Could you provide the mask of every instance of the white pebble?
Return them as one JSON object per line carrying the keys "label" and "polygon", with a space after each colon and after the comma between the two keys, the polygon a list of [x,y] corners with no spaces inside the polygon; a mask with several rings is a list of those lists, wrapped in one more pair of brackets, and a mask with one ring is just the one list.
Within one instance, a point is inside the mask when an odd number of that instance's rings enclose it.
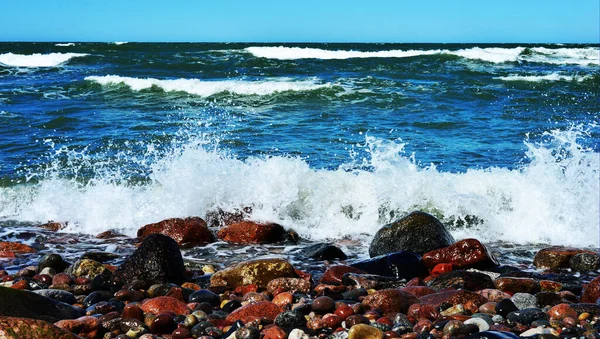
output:
{"label": "white pebble", "polygon": [[480,332],[486,331],[490,329],[490,327],[488,323],[483,319],[479,318],[471,318],[463,322],[465,325],[472,324],[476,325],[479,329]]}

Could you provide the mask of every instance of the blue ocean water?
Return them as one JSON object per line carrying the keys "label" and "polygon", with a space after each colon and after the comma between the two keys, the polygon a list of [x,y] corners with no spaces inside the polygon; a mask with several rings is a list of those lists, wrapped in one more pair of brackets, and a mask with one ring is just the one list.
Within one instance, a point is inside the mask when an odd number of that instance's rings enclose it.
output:
{"label": "blue ocean water", "polygon": [[252,206],[252,219],[278,222],[310,239],[368,239],[382,225],[416,209],[431,212],[449,225],[456,238],[475,237],[488,241],[598,246],[600,225],[599,186],[600,48],[596,45],[341,44],[0,43],[0,219],[26,224],[50,221],[69,221],[69,231],[93,234],[110,229],[132,234],[144,224],[171,217],[200,216],[219,208],[228,211]]}

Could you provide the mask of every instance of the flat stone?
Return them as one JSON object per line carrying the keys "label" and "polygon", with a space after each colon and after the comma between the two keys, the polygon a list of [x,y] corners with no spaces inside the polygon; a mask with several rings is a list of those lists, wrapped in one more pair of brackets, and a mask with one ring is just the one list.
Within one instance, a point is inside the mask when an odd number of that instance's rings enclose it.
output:
{"label": "flat stone", "polygon": [[239,320],[245,323],[255,320],[259,319],[263,319],[268,322],[273,322],[282,310],[280,307],[271,302],[267,301],[263,301],[255,303],[246,305],[239,308],[235,310],[226,317],[226,321],[233,323]]}
{"label": "flat stone", "polygon": [[259,223],[251,221],[243,221],[238,223],[232,224],[223,228],[218,231],[218,238],[231,243],[248,244],[277,243],[285,240],[285,230],[281,225],[274,223]]}
{"label": "flat stone", "polygon": [[436,290],[453,289],[463,289],[471,291],[475,291],[490,288],[494,288],[494,284],[490,277],[482,273],[459,270],[443,274],[435,278],[429,285],[432,288]]}

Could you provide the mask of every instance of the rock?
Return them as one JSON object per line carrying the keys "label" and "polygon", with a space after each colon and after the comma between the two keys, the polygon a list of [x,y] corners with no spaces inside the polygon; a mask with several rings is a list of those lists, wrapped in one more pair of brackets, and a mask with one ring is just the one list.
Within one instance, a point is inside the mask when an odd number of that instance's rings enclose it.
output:
{"label": "rock", "polygon": [[494,284],[490,277],[482,273],[459,270],[443,274],[435,278],[429,285],[432,288],[436,290],[453,289],[463,289],[473,291],[481,290],[490,288],[494,288]]}
{"label": "rock", "polygon": [[573,256],[569,261],[569,267],[575,272],[580,272],[585,273],[589,272],[596,271],[600,268],[600,257],[597,253],[593,253],[582,252],[584,253],[579,253]]}
{"label": "rock", "polygon": [[545,338],[549,337],[546,335],[550,335],[558,338],[559,334],[556,330],[552,328],[536,327],[523,332],[520,335],[520,337],[529,337],[538,336],[538,338]]}
{"label": "rock", "polygon": [[50,299],[71,305],[76,303],[77,301],[74,295],[70,292],[61,290],[53,289],[42,289],[40,290],[32,291],[35,293]]}
{"label": "rock", "polygon": [[470,335],[466,338],[471,339],[516,339],[520,338],[516,335],[510,332],[492,331],[482,331],[484,332],[480,332],[473,334]]}
{"label": "rock", "polygon": [[398,288],[405,287],[406,283],[406,280],[400,280],[393,277],[376,275],[372,274],[367,274],[345,273],[342,279],[342,284],[346,286],[353,286],[357,288],[374,289]]}
{"label": "rock", "polygon": [[547,320],[548,318],[547,314],[542,310],[538,308],[529,308],[527,309],[510,312],[506,317],[507,320],[512,323],[517,323],[522,324],[528,326],[533,322],[537,320]]}
{"label": "rock", "polygon": [[219,306],[220,304],[220,296],[208,290],[202,289],[194,292],[189,296],[188,301],[191,302],[198,302],[196,303],[206,302],[212,305],[213,306]]}
{"label": "rock", "polygon": [[42,320],[13,317],[0,316],[0,338],[7,339],[37,339],[41,338],[48,339],[75,339],[80,338],[68,331],[67,331]]}
{"label": "rock", "polygon": [[153,284],[170,282],[177,284],[183,283],[185,276],[185,269],[179,248],[174,240],[161,234],[151,234],[145,238],[141,245],[137,248],[135,252],[122,263],[114,274],[115,281],[124,284],[128,284],[136,280],[141,280],[149,285]]}
{"label": "rock", "polygon": [[579,317],[576,311],[568,304],[564,303],[551,307],[546,313],[551,319],[561,320],[567,317],[575,318]]}
{"label": "rock", "polygon": [[444,303],[452,305],[461,304],[473,303],[478,307],[482,305],[487,302],[487,299],[476,293],[463,290],[448,290],[426,295],[419,298],[420,303],[429,304],[433,305],[434,307],[438,307]]}
{"label": "rock", "polygon": [[286,308],[286,305],[291,305],[293,302],[293,294],[290,292],[283,292],[278,294],[273,298],[272,302],[276,304],[278,306],[282,308]]}
{"label": "rock", "polygon": [[101,274],[107,276],[109,276],[113,273],[107,269],[103,264],[94,260],[88,259],[82,259],[77,261],[64,272],[77,278],[84,277],[92,279]]}
{"label": "rock", "polygon": [[3,256],[2,253],[26,254],[32,253],[36,253],[37,251],[28,245],[16,242],[0,242],[0,257]]}
{"label": "rock", "polygon": [[56,232],[61,230],[67,227],[68,223],[69,222],[56,222],[50,221],[44,224],[38,225],[38,227],[46,229],[52,231]]}
{"label": "rock", "polygon": [[498,262],[485,246],[476,239],[465,239],[446,247],[428,252],[423,255],[423,264],[429,269],[433,269],[436,265],[444,263],[450,263],[455,269],[466,268],[475,268],[484,269],[499,266]]}
{"label": "rock", "polygon": [[0,316],[11,316],[35,319],[48,321],[53,323],[59,320],[66,319],[71,319],[80,317],[84,315],[83,310],[64,303],[59,302],[31,292],[1,287],[0,288]]}
{"label": "rock", "polygon": [[535,255],[533,263],[538,269],[546,269],[551,271],[555,271],[562,268],[569,268],[569,262],[571,258],[577,254],[581,253],[596,254],[593,252],[575,248],[556,246],[554,247],[545,248],[541,250]]}
{"label": "rock", "polygon": [[509,294],[496,289],[483,289],[475,292],[479,294],[491,301],[497,302],[502,300],[505,299],[510,299],[511,295]]}
{"label": "rock", "polygon": [[265,327],[262,332],[262,338],[265,339],[286,339],[287,337],[286,333],[283,329],[276,325],[272,325]]}
{"label": "rock", "polygon": [[427,304],[415,303],[410,306],[407,312],[407,317],[414,322],[420,319],[427,319],[431,321],[435,321],[439,316],[439,312],[437,308]]}
{"label": "rock", "polygon": [[547,280],[542,280],[539,282],[540,290],[543,292],[558,292],[563,289],[563,285],[561,283]]}
{"label": "rock", "polygon": [[220,208],[218,208],[215,210],[207,212],[205,219],[209,227],[216,228],[220,228],[236,223],[240,222],[249,217],[252,212],[252,207],[245,207],[241,209],[235,208],[233,212],[225,211]]}
{"label": "rock", "polygon": [[453,336],[457,336],[466,332],[466,328],[464,324],[460,321],[456,320],[450,320],[444,325],[443,329],[443,333],[444,335]]}
{"label": "rock", "polygon": [[535,308],[536,307],[543,308],[547,306],[550,307],[566,302],[567,301],[561,297],[558,293],[548,292],[540,292],[535,294],[536,302]]}
{"label": "rock", "polygon": [[386,254],[385,254],[366,260],[361,261],[351,264],[352,267],[359,269],[370,274],[373,274],[393,277],[397,279],[405,279],[409,280],[415,277],[425,276],[427,272],[421,261],[421,256],[415,253],[402,251]]}
{"label": "rock", "polygon": [[415,252],[421,254],[434,250],[448,246],[454,243],[454,239],[438,219],[428,214],[421,212],[413,212],[399,220],[384,226],[376,233],[369,248],[370,257],[374,257],[394,252],[402,251]]}
{"label": "rock", "polygon": [[311,307],[312,311],[313,311],[318,314],[324,314],[334,312],[336,307],[335,306],[335,302],[331,297],[325,296],[320,296],[322,297],[317,297],[312,303]]}
{"label": "rock", "polygon": [[473,317],[463,322],[466,325],[473,324],[477,326],[480,332],[488,331],[490,328],[490,324],[482,318]]}
{"label": "rock", "polygon": [[581,303],[596,303],[598,299],[599,297],[600,299],[600,275],[592,280],[584,291],[580,299]]}
{"label": "rock", "polygon": [[465,314],[465,310],[463,305],[461,304],[456,304],[458,305],[454,305],[440,312],[440,315],[445,316],[450,316],[461,315]]}
{"label": "rock", "polygon": [[108,262],[108,261],[120,258],[120,255],[113,253],[104,252],[98,251],[89,251],[85,253],[84,253],[81,258],[84,259],[90,259],[102,263]]}
{"label": "rock", "polygon": [[151,332],[157,334],[169,334],[173,332],[177,327],[176,323],[171,315],[167,313],[161,313],[156,316],[152,321],[149,327]]}
{"label": "rock", "polygon": [[537,300],[535,296],[531,294],[527,293],[515,293],[511,298],[511,300],[517,308],[521,310],[522,309],[533,308],[537,306]]}
{"label": "rock", "polygon": [[271,293],[275,292],[276,290],[285,291],[299,292],[308,294],[311,290],[311,285],[310,281],[300,278],[280,277],[282,278],[276,278],[270,281],[267,285],[267,290]]}
{"label": "rock", "polygon": [[208,228],[206,223],[202,218],[196,217],[190,217],[185,219],[177,218],[168,219],[155,223],[146,225],[138,230],[137,235],[139,238],[143,239],[152,234],[156,234],[158,233],[170,237],[177,242],[178,245],[200,245],[214,242],[214,237]]}
{"label": "rock", "polygon": [[334,265],[327,268],[320,280],[320,283],[325,284],[331,284],[338,285],[342,283],[343,275],[347,273],[351,273],[366,274],[367,272],[350,266],[344,265]]}
{"label": "rock", "polygon": [[230,243],[249,244],[275,243],[285,240],[285,230],[281,225],[274,223],[258,223],[250,221],[243,221],[228,226],[219,230],[217,234],[219,238]]}
{"label": "rock", "polygon": [[226,321],[233,323],[239,320],[245,323],[258,319],[263,319],[268,322],[273,322],[282,310],[278,306],[271,302],[267,301],[262,301],[255,303],[246,305],[239,308],[235,310],[226,317]]}
{"label": "rock", "polygon": [[358,324],[353,326],[352,326],[348,332],[348,339],[383,339],[384,337],[383,331],[372,326],[364,324]]}
{"label": "rock", "polygon": [[234,287],[246,285],[255,284],[260,287],[266,287],[271,280],[282,277],[297,277],[293,267],[288,261],[281,259],[259,259],[244,262],[217,272],[210,277],[211,286],[223,286]]}
{"label": "rock", "polygon": [[60,328],[73,333],[83,338],[88,338],[92,339],[99,338],[101,330],[102,330],[100,321],[95,317],[89,316],[86,316],[75,319],[69,320],[62,320],[55,323],[54,325]]}
{"label": "rock", "polygon": [[60,255],[56,254],[47,254],[38,262],[38,270],[40,271],[47,267],[53,268],[56,272],[62,272],[70,266],[70,263],[66,262]]}
{"label": "rock", "polygon": [[307,326],[307,320],[302,313],[295,311],[285,311],[278,314],[274,320],[274,324],[278,326],[286,331],[289,331],[295,328],[302,328]]}
{"label": "rock", "polygon": [[385,313],[400,312],[405,313],[412,304],[419,302],[419,299],[415,296],[407,292],[396,289],[384,289],[375,292],[365,297],[362,302],[363,307],[367,309],[378,309]]}
{"label": "rock", "polygon": [[505,318],[510,313],[519,310],[517,306],[514,304],[512,300],[508,299],[503,299],[497,303],[495,308],[496,314],[500,315]]}
{"label": "rock", "polygon": [[421,297],[430,294],[436,293],[436,291],[426,286],[407,286],[400,289],[404,291],[412,294],[420,298]]}
{"label": "rock", "polygon": [[293,329],[289,334],[288,339],[309,339],[310,337],[310,336],[300,329]]}
{"label": "rock", "polygon": [[72,283],[72,279],[71,276],[65,273],[59,273],[53,276],[52,285],[69,285]]}
{"label": "rock", "polygon": [[157,315],[166,311],[170,311],[178,315],[182,314],[186,315],[190,313],[190,308],[183,302],[177,299],[171,297],[163,296],[159,296],[159,297],[148,299],[144,302],[142,304],[140,308],[146,313],[151,313]]}
{"label": "rock", "polygon": [[588,313],[592,315],[599,316],[600,316],[600,304],[592,303],[577,303],[575,304],[570,304],[571,307],[579,314],[584,313]]}
{"label": "rock", "polygon": [[499,290],[506,292],[510,292],[514,293],[519,292],[526,293],[530,293],[534,294],[540,291],[540,284],[535,280],[531,278],[500,277],[494,281],[495,287]]}
{"label": "rock", "polygon": [[336,259],[343,260],[347,259],[347,255],[343,251],[337,247],[331,244],[327,243],[319,243],[303,248],[298,254],[306,258],[317,260],[332,260]]}

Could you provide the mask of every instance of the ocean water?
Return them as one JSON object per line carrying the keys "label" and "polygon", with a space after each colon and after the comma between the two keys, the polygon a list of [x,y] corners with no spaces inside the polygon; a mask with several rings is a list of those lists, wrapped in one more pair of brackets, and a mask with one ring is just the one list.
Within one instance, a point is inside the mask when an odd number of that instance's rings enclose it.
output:
{"label": "ocean water", "polygon": [[600,125],[600,49],[599,45],[319,44],[63,43],[0,43],[0,226],[18,228],[51,220],[69,222],[66,231],[93,235],[111,229],[133,236],[141,225],[173,217],[202,216],[219,208],[228,212],[251,206],[253,220],[277,222],[313,241],[350,239],[366,244],[379,227],[412,211],[424,210],[440,218],[457,238],[476,237],[485,242],[500,244],[547,244],[598,247],[600,236]]}

